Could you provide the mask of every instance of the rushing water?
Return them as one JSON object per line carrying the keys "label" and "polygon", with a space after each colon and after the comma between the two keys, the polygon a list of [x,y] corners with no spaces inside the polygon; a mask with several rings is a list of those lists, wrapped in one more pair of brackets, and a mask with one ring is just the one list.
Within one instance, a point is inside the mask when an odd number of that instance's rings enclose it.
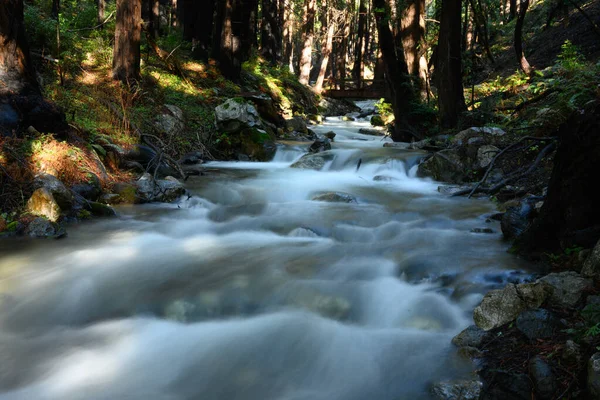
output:
{"label": "rushing water", "polygon": [[[317,132],[336,131],[335,159],[319,172],[288,167],[307,150],[307,143],[284,143],[271,163],[218,162],[206,164],[207,176],[190,179],[189,188],[194,195],[173,204],[120,207],[120,217],[71,226],[69,238],[59,241],[0,241],[0,399],[105,399],[220,399],[285,400],[429,399],[428,386],[433,381],[470,376],[472,365],[457,356],[449,340],[471,322],[471,311],[485,290],[526,276],[519,262],[507,253],[496,223],[485,222],[494,207],[489,201],[450,198],[437,192],[438,183],[416,177],[416,167],[423,154],[382,147],[383,139],[357,133],[367,122],[343,122],[331,117]],[[358,203],[329,203],[310,200],[317,194],[332,191],[353,194]],[[496,234],[471,234],[472,228],[493,228]]]}

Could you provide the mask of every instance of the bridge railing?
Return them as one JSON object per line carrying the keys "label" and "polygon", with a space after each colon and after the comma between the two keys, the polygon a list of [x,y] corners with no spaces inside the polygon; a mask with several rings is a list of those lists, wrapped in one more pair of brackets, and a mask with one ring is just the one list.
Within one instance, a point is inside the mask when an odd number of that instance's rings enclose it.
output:
{"label": "bridge railing", "polygon": [[386,89],[385,80],[380,79],[376,80],[372,79],[363,79],[359,80],[351,79],[337,79],[339,80],[330,79],[325,86],[324,95],[329,97],[340,98],[353,98],[376,99],[384,98],[387,94]]}

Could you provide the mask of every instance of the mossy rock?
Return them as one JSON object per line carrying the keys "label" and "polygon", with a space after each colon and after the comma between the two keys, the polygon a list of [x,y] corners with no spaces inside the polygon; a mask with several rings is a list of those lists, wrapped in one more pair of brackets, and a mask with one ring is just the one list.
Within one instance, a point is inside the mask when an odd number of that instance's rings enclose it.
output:
{"label": "mossy rock", "polygon": [[385,126],[385,123],[380,115],[375,115],[371,118],[370,122],[372,126]]}

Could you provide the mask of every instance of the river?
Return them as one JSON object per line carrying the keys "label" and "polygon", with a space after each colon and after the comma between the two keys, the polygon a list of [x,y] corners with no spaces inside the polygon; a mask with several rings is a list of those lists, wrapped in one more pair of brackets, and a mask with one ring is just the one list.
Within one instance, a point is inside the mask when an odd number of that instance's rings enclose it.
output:
{"label": "river", "polygon": [[[281,143],[274,161],[266,163],[216,162],[206,164],[207,176],[189,178],[188,187],[193,195],[174,204],[150,204],[118,208],[119,218],[97,220],[70,226],[68,238],[58,241],[7,239],[0,242],[0,399],[97,400],[131,399],[182,400],[186,399],[295,400],[430,399],[429,384],[440,380],[469,377],[475,367],[457,355],[450,338],[472,323],[471,312],[486,291],[527,277],[526,266],[506,251],[498,223],[487,219],[495,210],[494,204],[483,199],[452,198],[438,192],[439,183],[415,176],[418,163],[424,153],[382,147],[387,139],[359,134],[358,129],[369,125],[366,121],[346,122],[330,117],[316,132],[335,131],[334,158],[321,172],[288,167],[306,151],[308,143]],[[336,203],[310,200],[317,194],[334,191],[354,195],[356,203]],[[472,233],[475,228],[493,228],[493,234]]]}

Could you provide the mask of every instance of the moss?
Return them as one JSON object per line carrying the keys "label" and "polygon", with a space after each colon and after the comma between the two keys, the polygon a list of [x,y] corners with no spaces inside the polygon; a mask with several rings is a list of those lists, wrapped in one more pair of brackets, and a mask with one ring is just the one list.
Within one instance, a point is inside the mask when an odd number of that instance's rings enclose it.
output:
{"label": "moss", "polygon": [[6,225],[6,231],[11,232],[15,232],[17,229],[18,225],[18,221],[12,221]]}
{"label": "moss", "polygon": [[77,215],[77,218],[82,220],[89,219],[90,219],[92,215],[88,210],[83,210],[83,209],[79,211]]}

